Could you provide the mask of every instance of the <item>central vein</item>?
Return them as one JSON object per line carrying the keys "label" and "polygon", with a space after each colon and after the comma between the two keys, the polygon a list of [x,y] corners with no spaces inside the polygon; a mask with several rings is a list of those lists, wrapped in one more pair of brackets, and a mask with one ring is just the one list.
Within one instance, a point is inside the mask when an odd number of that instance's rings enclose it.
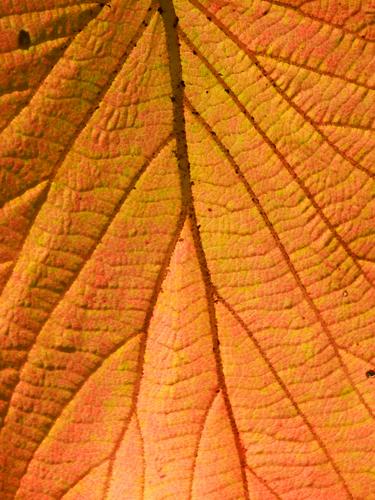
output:
{"label": "central vein", "polygon": [[176,142],[176,153],[180,177],[182,201],[184,207],[191,215],[192,211],[192,199],[190,169],[188,154],[184,110],[184,84],[183,80],[179,40],[177,30],[178,21],[172,0],[160,0],[160,11],[164,24],[168,53],[171,84],[172,92],[171,96],[173,108],[173,125]]}

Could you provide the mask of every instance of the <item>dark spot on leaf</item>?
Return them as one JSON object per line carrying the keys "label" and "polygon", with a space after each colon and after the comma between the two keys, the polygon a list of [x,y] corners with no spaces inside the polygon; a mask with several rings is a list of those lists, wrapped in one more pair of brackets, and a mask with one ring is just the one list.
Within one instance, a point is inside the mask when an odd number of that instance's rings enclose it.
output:
{"label": "dark spot on leaf", "polygon": [[375,371],[373,370],[368,370],[366,373],[366,377],[368,378],[372,378],[375,377]]}
{"label": "dark spot on leaf", "polygon": [[76,348],[73,346],[58,346],[57,349],[59,351],[67,353],[71,353],[76,352]]}
{"label": "dark spot on leaf", "polygon": [[163,9],[160,7],[157,9],[160,15],[161,14],[163,13]]}
{"label": "dark spot on leaf", "polygon": [[171,96],[171,101],[173,102],[177,101],[176,100],[175,96]]}
{"label": "dark spot on leaf", "polygon": [[229,89],[227,88],[224,89],[226,93],[229,93]]}
{"label": "dark spot on leaf", "polygon": [[18,38],[18,45],[21,49],[26,50],[30,47],[31,43],[31,41],[30,36],[28,32],[22,29],[19,31]]}
{"label": "dark spot on leaf", "polygon": [[176,17],[174,23],[173,22],[173,27],[176,27],[178,25],[179,19],[180,18]]}

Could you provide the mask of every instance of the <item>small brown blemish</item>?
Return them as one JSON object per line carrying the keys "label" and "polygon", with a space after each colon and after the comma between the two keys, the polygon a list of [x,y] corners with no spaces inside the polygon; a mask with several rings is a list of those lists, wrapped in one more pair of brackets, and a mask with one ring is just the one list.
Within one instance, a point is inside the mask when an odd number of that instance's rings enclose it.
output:
{"label": "small brown blemish", "polygon": [[27,50],[31,45],[31,41],[30,36],[28,32],[22,29],[21,29],[18,34],[18,45],[20,49]]}
{"label": "small brown blemish", "polygon": [[375,376],[375,371],[373,370],[368,370],[366,373],[366,377],[369,378],[374,378]]}
{"label": "small brown blemish", "polygon": [[61,352],[68,353],[72,353],[76,352],[76,347],[74,346],[68,345],[62,346],[64,345],[59,345],[61,346],[56,347],[57,350]]}

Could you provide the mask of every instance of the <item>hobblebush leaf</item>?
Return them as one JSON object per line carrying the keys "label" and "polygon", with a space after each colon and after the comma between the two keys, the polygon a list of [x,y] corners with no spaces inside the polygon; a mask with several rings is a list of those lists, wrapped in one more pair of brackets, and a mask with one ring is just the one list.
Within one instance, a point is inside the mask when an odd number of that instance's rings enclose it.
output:
{"label": "hobblebush leaf", "polygon": [[1,498],[8,499],[232,499],[374,499],[374,266],[374,226],[375,11],[372,2],[240,0],[112,0],[105,2],[64,0],[6,1],[0,7],[0,448]]}

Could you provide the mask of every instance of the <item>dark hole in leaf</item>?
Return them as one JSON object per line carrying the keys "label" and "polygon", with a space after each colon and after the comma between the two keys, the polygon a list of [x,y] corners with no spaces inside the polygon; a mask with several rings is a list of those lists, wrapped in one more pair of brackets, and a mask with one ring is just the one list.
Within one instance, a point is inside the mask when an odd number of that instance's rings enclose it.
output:
{"label": "dark hole in leaf", "polygon": [[366,377],[368,378],[372,378],[375,377],[375,371],[373,370],[368,370],[366,373]]}
{"label": "dark hole in leaf", "polygon": [[26,50],[30,47],[31,43],[31,41],[30,36],[28,32],[22,29],[19,31],[18,38],[18,44],[21,49]]}

